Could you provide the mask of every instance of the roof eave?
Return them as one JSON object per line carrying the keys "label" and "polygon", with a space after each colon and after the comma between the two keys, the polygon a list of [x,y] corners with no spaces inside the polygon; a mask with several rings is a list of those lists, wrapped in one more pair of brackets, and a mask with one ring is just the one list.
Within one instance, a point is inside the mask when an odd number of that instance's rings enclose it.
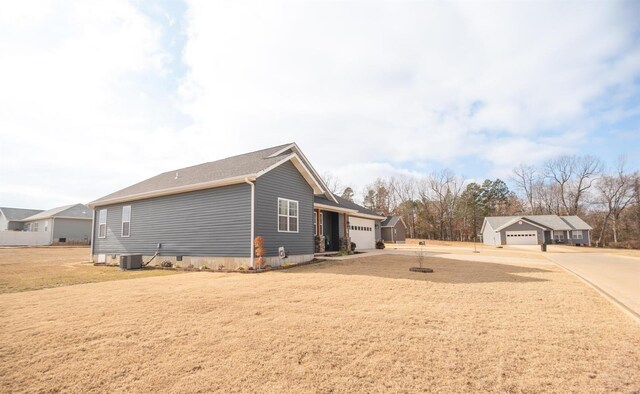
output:
{"label": "roof eave", "polygon": [[230,185],[244,183],[247,179],[251,181],[256,180],[256,174],[249,174],[245,175],[218,180],[209,182],[205,182],[184,186],[159,190],[154,191],[107,199],[101,199],[93,201],[87,204],[91,208],[125,202],[146,199],[150,198],[184,193],[194,191],[207,189]]}

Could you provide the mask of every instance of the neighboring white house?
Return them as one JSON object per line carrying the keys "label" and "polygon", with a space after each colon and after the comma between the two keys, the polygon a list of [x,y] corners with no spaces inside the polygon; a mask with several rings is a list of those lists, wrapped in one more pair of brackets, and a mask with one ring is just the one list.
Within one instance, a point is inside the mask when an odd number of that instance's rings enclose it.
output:
{"label": "neighboring white house", "polygon": [[75,204],[38,212],[13,223],[14,231],[0,231],[0,245],[9,245],[16,246],[25,245],[32,246],[58,244],[89,244],[91,238],[92,218],[92,210],[83,204]]}
{"label": "neighboring white house", "polygon": [[539,215],[530,215],[526,216],[511,216],[485,217],[481,231],[484,244],[491,245],[535,245],[556,243],[578,245],[591,245],[591,227],[577,216]]}

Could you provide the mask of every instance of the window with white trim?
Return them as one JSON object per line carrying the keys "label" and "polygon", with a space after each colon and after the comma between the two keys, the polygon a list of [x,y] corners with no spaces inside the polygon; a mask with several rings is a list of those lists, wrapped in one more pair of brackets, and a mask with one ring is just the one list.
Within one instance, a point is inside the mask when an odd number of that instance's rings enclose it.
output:
{"label": "window with white trim", "polygon": [[281,198],[278,198],[278,232],[298,232],[298,201]]}
{"label": "window with white trim", "polygon": [[38,222],[34,222],[33,224],[32,231],[37,232],[38,232]]}
{"label": "window with white trim", "polygon": [[98,238],[106,238],[107,222],[107,209],[102,209],[99,211],[98,230]]}
{"label": "window with white trim", "polygon": [[122,211],[122,231],[121,233],[122,237],[129,237],[130,235],[131,210],[131,206],[123,206]]}
{"label": "window with white trim", "polygon": [[572,231],[572,238],[575,239],[583,239],[583,236],[582,231]]}
{"label": "window with white trim", "polygon": [[48,220],[44,222],[44,231],[47,232],[48,230],[49,221]]}

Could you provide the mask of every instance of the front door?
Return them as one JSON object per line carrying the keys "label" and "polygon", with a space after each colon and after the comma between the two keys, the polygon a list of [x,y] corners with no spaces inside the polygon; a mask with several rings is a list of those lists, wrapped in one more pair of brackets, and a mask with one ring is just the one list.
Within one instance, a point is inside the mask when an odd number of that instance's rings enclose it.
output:
{"label": "front door", "polygon": [[339,231],[339,224],[338,213],[334,212],[324,211],[324,224],[323,228],[325,239],[325,251],[339,251],[340,246]]}

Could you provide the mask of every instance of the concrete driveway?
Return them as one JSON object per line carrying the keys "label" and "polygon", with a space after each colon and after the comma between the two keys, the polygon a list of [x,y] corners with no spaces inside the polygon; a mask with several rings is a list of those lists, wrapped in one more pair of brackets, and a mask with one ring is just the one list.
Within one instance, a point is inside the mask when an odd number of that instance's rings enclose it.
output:
{"label": "concrete driveway", "polygon": [[602,253],[547,253],[547,258],[581,277],[605,293],[635,315],[640,319],[640,258],[630,257],[620,257]]}

